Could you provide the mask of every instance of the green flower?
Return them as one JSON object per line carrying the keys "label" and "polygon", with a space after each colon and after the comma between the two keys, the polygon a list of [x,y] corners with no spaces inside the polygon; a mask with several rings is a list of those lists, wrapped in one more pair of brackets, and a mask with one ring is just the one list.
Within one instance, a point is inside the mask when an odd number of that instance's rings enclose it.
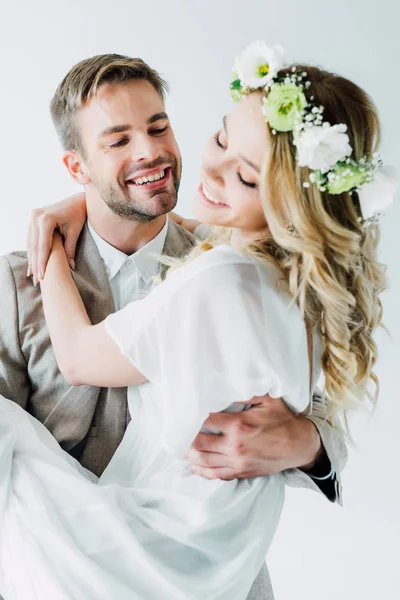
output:
{"label": "green flower", "polygon": [[348,162],[342,161],[337,163],[336,167],[328,174],[328,180],[326,185],[327,191],[331,194],[340,194],[352,191],[358,188],[371,179],[371,169],[366,165],[360,165],[352,160]]}
{"label": "green flower", "polygon": [[274,83],[263,103],[263,113],[270,126],[271,129],[281,132],[293,131],[296,121],[300,120],[303,111],[307,104],[306,98],[301,88],[294,83]]}

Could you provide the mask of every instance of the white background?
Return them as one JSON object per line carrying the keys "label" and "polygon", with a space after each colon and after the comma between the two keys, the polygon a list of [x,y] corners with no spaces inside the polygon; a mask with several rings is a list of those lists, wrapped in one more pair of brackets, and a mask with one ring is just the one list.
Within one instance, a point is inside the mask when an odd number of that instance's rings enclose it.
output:
{"label": "white background", "polygon": [[[400,167],[398,141],[400,134],[399,5],[396,0],[271,1],[267,0],[97,0],[0,0],[0,187],[0,253],[22,248],[30,209],[58,200],[76,190],[62,165],[60,148],[48,114],[48,104],[56,87],[72,64],[97,53],[114,52],[143,57],[170,82],[172,91],[167,105],[184,158],[184,174],[179,205],[180,213],[190,216],[192,191],[197,187],[200,150],[204,139],[219,126],[221,117],[230,107],[228,87],[233,57],[246,45],[257,38],[286,47],[289,61],[307,61],[336,71],[363,86],[377,102],[383,124],[382,159]],[[400,401],[398,387],[400,321],[397,314],[400,294],[400,265],[398,252],[400,196],[383,223],[382,260],[389,265],[390,287],[384,298],[385,322],[392,335],[379,334],[381,356],[378,369],[381,380],[380,406],[372,418],[365,416],[353,419],[353,432],[357,447],[352,450],[344,476],[344,505],[342,509],[309,492],[289,489],[283,518],[268,559],[277,600],[304,598],[311,600],[394,600],[400,597],[399,449]]]}

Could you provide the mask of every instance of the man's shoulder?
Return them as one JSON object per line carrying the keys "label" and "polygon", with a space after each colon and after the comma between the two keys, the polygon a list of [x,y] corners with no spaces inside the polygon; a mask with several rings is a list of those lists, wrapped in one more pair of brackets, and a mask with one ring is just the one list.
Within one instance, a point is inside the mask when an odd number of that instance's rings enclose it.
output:
{"label": "man's shoulder", "polygon": [[0,256],[0,271],[2,278],[6,272],[13,275],[14,279],[19,280],[23,275],[26,280],[26,276],[28,265],[27,253],[24,251],[14,251]]}
{"label": "man's shoulder", "polygon": [[27,277],[28,261],[26,251],[14,251],[0,256],[0,287],[4,297],[13,298],[17,301],[20,309],[25,311],[35,313],[37,307],[41,297],[40,290],[40,285],[34,286],[32,277]]}
{"label": "man's shoulder", "polygon": [[26,264],[27,262],[27,252],[25,251],[12,251],[14,252],[7,253],[0,256],[0,260],[8,262],[12,267],[18,267],[19,265]]}

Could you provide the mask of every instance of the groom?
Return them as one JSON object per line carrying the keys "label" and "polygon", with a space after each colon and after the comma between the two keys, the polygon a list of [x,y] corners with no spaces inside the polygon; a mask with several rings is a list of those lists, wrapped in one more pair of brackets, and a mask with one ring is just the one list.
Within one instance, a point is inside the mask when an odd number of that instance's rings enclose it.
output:
{"label": "groom", "polygon": [[[111,313],[150,291],[159,268],[155,255],[162,253],[179,256],[187,253],[195,242],[195,236],[165,216],[175,207],[181,174],[181,157],[164,105],[166,86],[158,73],[141,60],[112,54],[97,56],[83,61],[71,69],[59,86],[51,103],[51,114],[64,149],[64,163],[73,179],[85,188],[88,219],[76,246],[74,277],[92,323],[98,323]],[[15,401],[44,423],[63,448],[94,473],[101,475],[121,441],[130,418],[127,407],[126,389],[108,389],[89,386],[72,387],[66,382],[58,369],[44,318],[39,287],[26,277],[27,265],[26,252],[16,252],[0,258],[0,394]],[[345,453],[343,440],[324,419],[325,411],[323,403],[315,398],[315,414],[308,419],[292,415],[281,400],[272,400],[268,396],[252,400],[256,406],[243,413],[211,415],[206,425],[222,432],[221,436],[201,433],[195,441],[188,457],[202,476],[227,478],[260,476],[298,466],[297,479],[299,485],[322,490],[332,500],[339,500],[339,485],[333,473],[340,471]],[[267,569],[263,568],[248,597],[252,600],[270,600],[272,596]],[[50,209],[35,212],[36,227],[64,226],[60,219],[54,218]]]}

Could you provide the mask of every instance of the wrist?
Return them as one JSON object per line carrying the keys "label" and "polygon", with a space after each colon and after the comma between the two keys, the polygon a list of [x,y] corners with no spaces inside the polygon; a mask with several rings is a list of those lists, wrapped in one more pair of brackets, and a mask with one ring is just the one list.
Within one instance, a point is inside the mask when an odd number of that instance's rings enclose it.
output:
{"label": "wrist", "polygon": [[304,471],[311,471],[317,466],[326,455],[326,453],[321,440],[319,432],[317,428],[312,421],[304,417],[303,418],[303,426],[305,430],[306,438],[308,443],[307,448],[307,454],[304,458],[304,461],[298,468]]}

